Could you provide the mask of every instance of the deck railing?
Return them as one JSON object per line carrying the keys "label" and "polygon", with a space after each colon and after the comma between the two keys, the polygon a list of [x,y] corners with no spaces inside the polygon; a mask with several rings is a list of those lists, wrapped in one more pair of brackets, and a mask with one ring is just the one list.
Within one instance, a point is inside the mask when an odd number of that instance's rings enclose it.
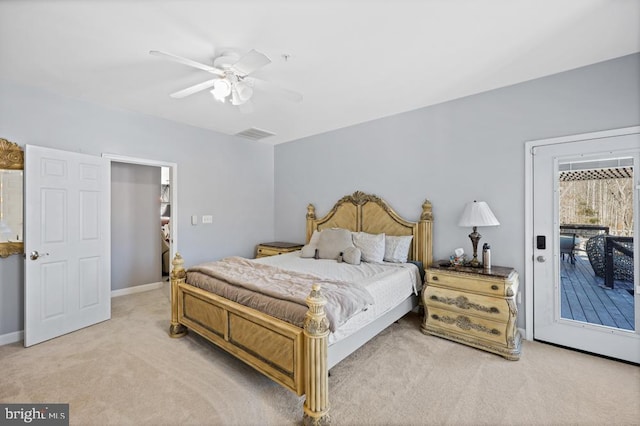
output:
{"label": "deck railing", "polygon": [[560,224],[560,234],[574,234],[580,237],[585,238],[589,238],[597,235],[603,232],[608,235],[610,230],[609,226],[586,224]]}

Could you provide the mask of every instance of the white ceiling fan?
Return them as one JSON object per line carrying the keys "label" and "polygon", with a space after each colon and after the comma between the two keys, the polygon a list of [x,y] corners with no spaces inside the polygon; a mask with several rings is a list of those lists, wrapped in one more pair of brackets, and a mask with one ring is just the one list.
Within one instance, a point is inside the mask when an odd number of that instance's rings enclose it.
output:
{"label": "white ceiling fan", "polygon": [[265,81],[249,75],[255,71],[271,63],[270,58],[263,54],[253,49],[241,57],[236,52],[226,51],[214,59],[213,66],[194,61],[189,59],[161,51],[151,50],[150,55],[166,58],[179,63],[214,74],[214,78],[170,94],[172,98],[183,98],[201,91],[212,88],[211,93],[216,100],[223,103],[229,101],[232,105],[241,107],[243,111],[248,112],[254,87],[260,89],[276,93],[282,97],[294,102],[302,101],[302,95],[296,92],[278,87]]}

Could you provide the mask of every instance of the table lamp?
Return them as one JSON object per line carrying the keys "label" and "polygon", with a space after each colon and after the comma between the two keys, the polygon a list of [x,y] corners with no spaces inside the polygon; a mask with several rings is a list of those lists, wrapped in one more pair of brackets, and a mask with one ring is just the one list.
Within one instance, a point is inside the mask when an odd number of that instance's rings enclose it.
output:
{"label": "table lamp", "polygon": [[473,231],[469,235],[470,240],[471,238],[473,249],[473,258],[470,262],[470,266],[479,268],[480,264],[477,257],[477,247],[481,236],[477,231],[477,227],[482,226],[496,226],[500,224],[486,202],[482,201],[479,202],[475,200],[466,204],[458,225],[465,227],[472,227]]}

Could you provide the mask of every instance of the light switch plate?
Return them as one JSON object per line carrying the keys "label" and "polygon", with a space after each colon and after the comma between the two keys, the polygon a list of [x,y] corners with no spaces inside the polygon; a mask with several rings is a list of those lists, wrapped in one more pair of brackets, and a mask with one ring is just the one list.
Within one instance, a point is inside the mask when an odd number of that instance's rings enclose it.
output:
{"label": "light switch plate", "polygon": [[197,225],[198,221],[198,219],[197,215],[192,215],[191,218],[191,224],[193,225]]}
{"label": "light switch plate", "polygon": [[211,224],[213,222],[213,218],[212,215],[203,215],[202,218],[202,223],[205,224]]}

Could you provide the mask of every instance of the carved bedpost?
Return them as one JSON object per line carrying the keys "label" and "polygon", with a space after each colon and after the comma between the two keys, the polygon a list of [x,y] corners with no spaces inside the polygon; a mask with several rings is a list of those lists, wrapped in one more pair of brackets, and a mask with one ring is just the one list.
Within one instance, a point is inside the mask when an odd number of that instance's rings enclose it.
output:
{"label": "carved bedpost", "polygon": [[433,216],[432,209],[432,205],[429,200],[425,200],[422,206],[422,211],[418,225],[418,232],[420,237],[419,239],[422,243],[418,248],[418,259],[422,261],[425,268],[429,267],[432,263],[433,259],[432,246]]}
{"label": "carved bedpost", "polygon": [[184,268],[184,261],[180,254],[177,252],[172,262],[172,268],[170,276],[171,284],[171,323],[169,332],[169,336],[173,338],[178,338],[187,334],[187,330],[186,327],[178,322],[178,309],[179,305],[178,300],[178,287],[179,283],[184,283],[186,278],[186,271]]}
{"label": "carved bedpost", "polygon": [[315,213],[315,207],[311,204],[309,204],[307,208],[306,221],[306,243],[308,244],[313,234],[314,230],[313,226],[313,222],[316,218]]}
{"label": "carved bedpost", "polygon": [[327,356],[329,325],[324,309],[327,301],[321,293],[319,284],[314,284],[311,292],[306,301],[309,308],[304,321],[304,332],[305,354],[304,364],[305,378],[305,397],[303,423],[307,425],[326,425],[330,424],[328,394],[328,373]]}

